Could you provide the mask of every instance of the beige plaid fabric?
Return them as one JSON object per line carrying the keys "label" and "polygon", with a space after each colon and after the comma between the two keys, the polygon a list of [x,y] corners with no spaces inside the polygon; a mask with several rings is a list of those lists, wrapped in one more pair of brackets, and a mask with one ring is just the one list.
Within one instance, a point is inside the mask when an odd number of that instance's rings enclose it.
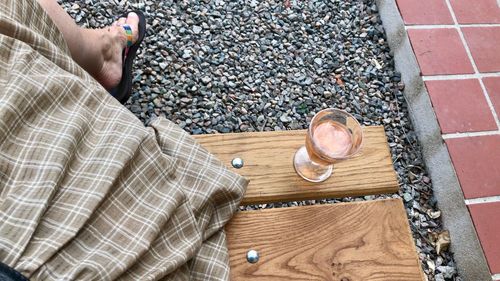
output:
{"label": "beige plaid fabric", "polygon": [[223,227],[237,209],[247,183],[245,179],[231,172],[178,127],[165,119],[157,119],[147,128],[112,97],[71,59],[63,38],[54,25],[35,0],[0,0],[0,260],[33,280],[228,280],[228,256]]}

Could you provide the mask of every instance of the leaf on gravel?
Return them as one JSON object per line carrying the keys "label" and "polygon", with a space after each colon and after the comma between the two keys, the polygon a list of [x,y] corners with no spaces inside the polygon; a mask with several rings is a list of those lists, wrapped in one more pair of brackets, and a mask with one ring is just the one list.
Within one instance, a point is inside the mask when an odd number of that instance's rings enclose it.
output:
{"label": "leaf on gravel", "polygon": [[432,232],[429,234],[432,245],[436,248],[436,251],[438,255],[445,251],[447,251],[449,247],[451,241],[449,233],[449,231],[445,230],[446,231],[436,232]]}
{"label": "leaf on gravel", "polygon": [[441,211],[437,210],[439,211],[434,211],[430,209],[429,208],[426,212],[428,216],[432,219],[435,219],[440,217],[441,215]]}

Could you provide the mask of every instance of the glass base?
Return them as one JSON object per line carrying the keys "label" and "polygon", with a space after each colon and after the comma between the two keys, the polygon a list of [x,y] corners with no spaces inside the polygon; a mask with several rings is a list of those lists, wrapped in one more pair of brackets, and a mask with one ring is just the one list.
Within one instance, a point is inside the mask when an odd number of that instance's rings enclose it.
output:
{"label": "glass base", "polygon": [[310,159],[309,155],[305,146],[300,147],[294,155],[293,163],[296,173],[306,180],[312,182],[320,182],[324,181],[330,177],[332,173],[333,169],[333,165],[321,165],[314,162]]}

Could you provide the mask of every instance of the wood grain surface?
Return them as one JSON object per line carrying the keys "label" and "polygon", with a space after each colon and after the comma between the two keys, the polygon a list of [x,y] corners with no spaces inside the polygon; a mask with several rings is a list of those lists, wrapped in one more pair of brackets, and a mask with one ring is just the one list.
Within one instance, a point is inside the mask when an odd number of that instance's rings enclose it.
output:
{"label": "wood grain surface", "polygon": [[[398,192],[398,183],[394,170],[384,130],[382,126],[363,127],[364,141],[361,154],[351,159],[335,164],[334,175],[323,183],[308,183],[296,174],[292,162],[295,151],[304,144],[306,130],[263,132],[239,133],[207,135],[196,135],[195,137],[203,147],[214,154],[233,170],[250,180],[242,205],[251,204],[303,200],[365,195]],[[236,157],[244,159],[244,167],[240,169],[231,168],[231,160]]]}
{"label": "wood grain surface", "polygon": [[[376,200],[375,201],[306,206],[238,212],[226,227],[230,256],[231,280],[263,280],[267,281],[288,280],[377,281],[420,281],[424,279],[401,199]],[[251,264],[246,261],[246,253],[250,248],[259,251],[260,258],[257,263]]]}

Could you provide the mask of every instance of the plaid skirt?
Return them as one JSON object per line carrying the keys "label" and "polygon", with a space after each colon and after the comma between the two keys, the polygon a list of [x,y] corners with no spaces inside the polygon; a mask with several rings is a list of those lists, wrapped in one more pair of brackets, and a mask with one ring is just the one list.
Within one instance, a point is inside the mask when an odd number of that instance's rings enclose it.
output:
{"label": "plaid skirt", "polygon": [[194,139],[170,121],[159,118],[146,127],[130,112],[113,98],[89,75],[73,61],[62,35],[35,0],[1,0],[0,5],[0,261],[33,280],[229,280],[228,255],[223,227],[237,209],[247,184],[246,180],[230,171],[219,161],[196,143]]}

